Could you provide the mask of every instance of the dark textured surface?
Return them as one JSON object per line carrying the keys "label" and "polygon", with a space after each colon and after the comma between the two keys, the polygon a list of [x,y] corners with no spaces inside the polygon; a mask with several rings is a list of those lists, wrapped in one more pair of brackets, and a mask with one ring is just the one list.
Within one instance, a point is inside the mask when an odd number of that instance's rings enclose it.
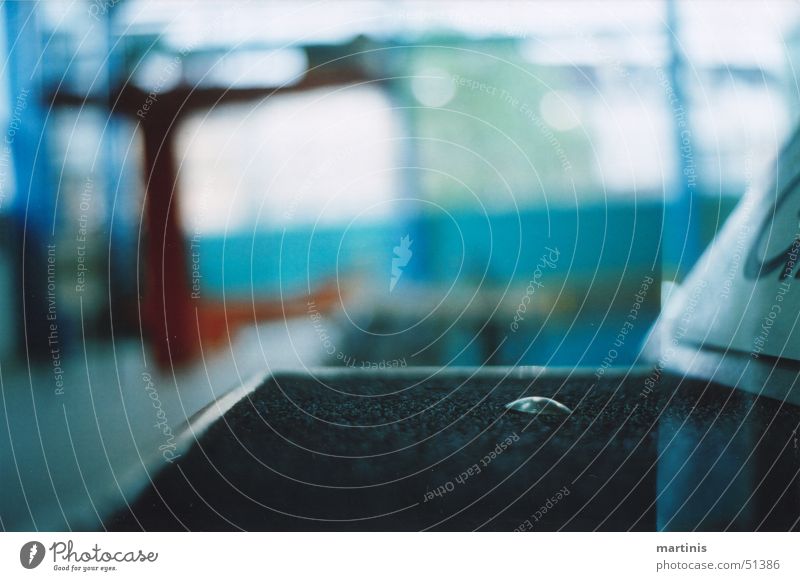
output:
{"label": "dark textured surface", "polygon": [[[512,530],[521,526],[534,530],[785,529],[797,527],[800,459],[796,433],[798,408],[703,383],[664,376],[652,390],[646,388],[647,371],[598,379],[588,374],[561,375],[551,372],[502,379],[498,373],[452,372],[437,378],[407,370],[399,374],[329,371],[320,376],[281,375],[272,378],[219,419],[180,461],[166,469],[131,507],[107,524],[119,530],[421,530]],[[507,411],[504,404],[526,395],[550,396],[574,410],[573,415],[530,415]],[[485,456],[510,437],[512,442],[487,462]],[[457,478],[475,465],[481,469],[464,478]]]}

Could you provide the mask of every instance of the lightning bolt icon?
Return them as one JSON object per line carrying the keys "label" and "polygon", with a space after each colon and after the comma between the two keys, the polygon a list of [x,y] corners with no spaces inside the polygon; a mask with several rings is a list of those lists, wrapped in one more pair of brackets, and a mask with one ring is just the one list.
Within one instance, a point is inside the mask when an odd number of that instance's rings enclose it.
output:
{"label": "lightning bolt icon", "polygon": [[394,255],[392,261],[391,278],[389,288],[391,293],[402,275],[404,266],[407,266],[413,254],[410,248],[413,243],[408,234],[400,239],[400,245],[393,248]]}

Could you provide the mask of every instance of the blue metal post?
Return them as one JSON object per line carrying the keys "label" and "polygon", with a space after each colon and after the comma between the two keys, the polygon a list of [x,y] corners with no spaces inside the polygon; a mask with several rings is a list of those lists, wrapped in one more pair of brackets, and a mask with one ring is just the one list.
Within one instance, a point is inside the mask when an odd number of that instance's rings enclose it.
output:
{"label": "blue metal post", "polygon": [[677,278],[681,279],[694,265],[701,253],[698,179],[695,155],[694,140],[691,128],[687,101],[684,90],[685,63],[680,42],[678,9],[676,0],[666,0],[666,26],[670,52],[665,89],[670,111],[674,124],[675,153],[677,161],[677,174],[675,182],[675,197],[673,201],[667,201],[665,209],[665,265],[669,268],[674,268]]}

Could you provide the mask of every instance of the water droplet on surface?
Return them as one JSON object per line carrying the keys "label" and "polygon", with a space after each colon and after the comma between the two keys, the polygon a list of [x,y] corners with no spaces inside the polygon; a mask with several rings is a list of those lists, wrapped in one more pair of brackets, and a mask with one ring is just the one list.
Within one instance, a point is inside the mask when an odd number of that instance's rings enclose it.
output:
{"label": "water droplet on surface", "polygon": [[524,413],[533,414],[558,415],[568,415],[573,412],[566,406],[550,398],[537,396],[532,396],[519,399],[505,405],[507,409]]}

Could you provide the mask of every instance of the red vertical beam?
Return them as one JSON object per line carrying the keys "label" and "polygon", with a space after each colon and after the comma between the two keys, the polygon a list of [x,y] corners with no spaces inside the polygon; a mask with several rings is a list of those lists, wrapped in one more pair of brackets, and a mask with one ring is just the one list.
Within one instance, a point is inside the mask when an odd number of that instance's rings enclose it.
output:
{"label": "red vertical beam", "polygon": [[186,263],[186,248],[179,221],[177,187],[177,174],[175,162],[173,131],[164,128],[170,127],[171,119],[154,120],[144,125],[145,158],[147,183],[146,187],[145,218],[147,233],[145,257],[145,291],[144,302],[145,324],[152,343],[157,364],[163,368],[172,364],[180,365],[189,362],[197,350],[197,341],[190,299],[190,288]]}

